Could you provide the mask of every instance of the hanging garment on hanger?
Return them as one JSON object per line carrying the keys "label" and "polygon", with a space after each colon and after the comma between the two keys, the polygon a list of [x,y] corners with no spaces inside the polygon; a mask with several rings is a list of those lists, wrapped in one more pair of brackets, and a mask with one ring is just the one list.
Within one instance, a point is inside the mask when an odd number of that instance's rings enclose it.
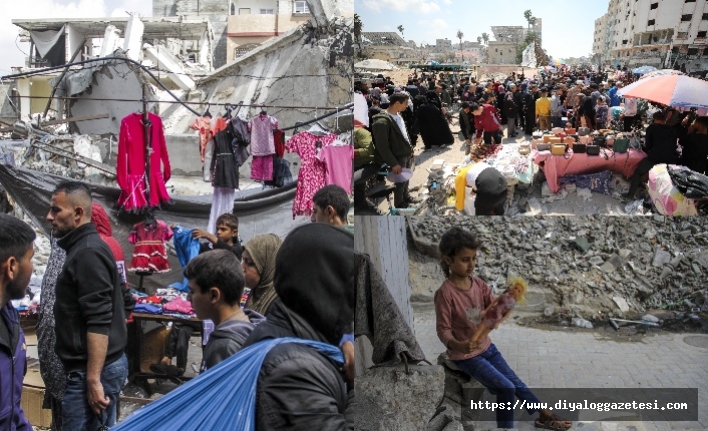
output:
{"label": "hanging garment on hanger", "polygon": [[279,129],[273,131],[274,136],[275,150],[275,154],[277,158],[283,158],[285,151],[285,132]]}
{"label": "hanging garment on hanger", "polygon": [[227,128],[217,133],[214,137],[214,153],[211,166],[212,178],[213,178],[212,185],[218,187],[234,189],[239,188],[239,168],[233,150],[232,142],[234,138],[232,133],[233,129],[230,123]]}
{"label": "hanging garment on hanger", "polygon": [[211,208],[207,231],[213,234],[216,234],[216,221],[221,214],[228,213],[233,213],[235,196],[236,192],[233,188],[227,188],[215,187],[213,192]]}
{"label": "hanging garment on hanger", "polygon": [[142,222],[135,224],[130,233],[128,239],[130,243],[135,245],[133,253],[133,257],[129,266],[129,271],[135,271],[157,273],[163,273],[171,270],[165,245],[165,241],[169,241],[173,235],[171,228],[162,220],[158,220],[155,226],[147,226]]}
{"label": "hanging garment on hanger", "polygon": [[256,156],[254,155],[252,160],[251,167],[251,179],[258,181],[262,181],[267,182],[273,180],[273,163],[274,155],[262,156]]}
{"label": "hanging garment on hanger", "polygon": [[[171,200],[164,183],[170,180],[171,170],[161,117],[149,112],[149,120],[151,124],[149,132],[151,150],[150,163],[150,173],[145,173],[145,152],[144,131],[142,121],[142,114],[132,113],[121,120],[116,168],[117,182],[122,191],[118,200],[118,204],[127,211],[136,211],[149,207],[155,207]],[[145,181],[146,176],[150,178],[150,194],[149,201],[146,196]]]}
{"label": "hanging garment on hanger", "polygon": [[235,138],[239,146],[249,146],[251,139],[251,133],[249,130],[248,121],[243,115],[239,115],[232,118],[231,122],[233,127],[234,133]]}
{"label": "hanging garment on hanger", "polygon": [[353,146],[345,144],[338,146],[336,142],[321,149],[317,156],[318,160],[325,164],[326,168],[325,177],[325,185],[335,184],[343,188],[348,194],[352,193],[352,173],[354,151]]}
{"label": "hanging garment on hanger", "polygon": [[199,132],[199,148],[201,160],[203,162],[205,162],[205,155],[207,144],[213,136],[211,132],[211,123],[212,117],[201,116],[203,117],[197,117],[194,122],[190,125],[190,129],[195,130]]}
{"label": "hanging garment on hanger", "polygon": [[325,148],[333,142],[338,137],[334,133],[321,137],[308,132],[302,132],[295,135],[287,141],[286,146],[288,150],[299,155],[301,160],[301,166],[298,175],[298,180],[297,189],[293,205],[293,218],[299,215],[312,216],[313,204],[312,200],[315,193],[325,185],[325,178],[326,168],[324,164],[316,158],[317,149],[316,144],[319,140],[322,144],[322,148]]}
{"label": "hanging garment on hanger", "polygon": [[273,180],[264,183],[264,185],[278,188],[283,187],[293,182],[292,174],[290,168],[290,163],[286,160],[282,158],[276,157],[273,160]]}
{"label": "hanging garment on hanger", "polygon": [[275,146],[273,134],[273,131],[278,128],[278,122],[276,118],[269,115],[259,115],[250,119],[248,123],[248,128],[251,133],[251,154],[254,156],[267,156],[275,154]]}
{"label": "hanging garment on hanger", "polygon": [[212,171],[212,165],[214,153],[214,139],[212,138],[207,143],[204,155],[203,174],[203,180],[206,182],[212,182],[213,178]]}

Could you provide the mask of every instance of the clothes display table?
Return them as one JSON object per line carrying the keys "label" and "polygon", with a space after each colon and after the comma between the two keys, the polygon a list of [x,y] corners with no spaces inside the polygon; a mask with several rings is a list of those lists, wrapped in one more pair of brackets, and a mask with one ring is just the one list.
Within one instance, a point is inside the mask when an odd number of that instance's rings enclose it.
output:
{"label": "clothes display table", "polygon": [[541,151],[533,150],[531,154],[533,160],[544,172],[549,188],[554,194],[560,191],[559,178],[568,175],[595,173],[607,170],[620,173],[626,178],[631,177],[639,164],[647,155],[642,151],[630,149],[627,153],[616,153],[609,149],[601,149],[600,155],[592,156],[585,154],[574,154],[571,149],[563,156],[553,155],[548,151]]}

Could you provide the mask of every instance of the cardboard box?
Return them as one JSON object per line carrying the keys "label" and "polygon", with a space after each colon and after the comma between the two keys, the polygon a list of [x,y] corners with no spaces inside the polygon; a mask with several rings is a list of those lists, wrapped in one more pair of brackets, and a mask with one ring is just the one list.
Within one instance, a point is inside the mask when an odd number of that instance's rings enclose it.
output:
{"label": "cardboard box", "polygon": [[42,409],[42,404],[44,399],[45,389],[26,385],[23,385],[23,389],[21,403],[23,409],[26,417],[32,426],[36,427],[49,428],[51,425],[52,418],[51,409]]}

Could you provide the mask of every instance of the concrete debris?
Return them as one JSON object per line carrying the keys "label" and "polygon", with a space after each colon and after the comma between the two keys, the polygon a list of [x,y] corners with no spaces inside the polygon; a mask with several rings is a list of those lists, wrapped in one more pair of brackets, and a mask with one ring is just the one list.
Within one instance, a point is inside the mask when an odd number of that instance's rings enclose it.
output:
{"label": "concrete debris", "polygon": [[476,274],[490,284],[502,287],[508,274],[521,274],[528,280],[530,291],[546,292],[548,300],[538,308],[539,313],[552,305],[556,314],[562,309],[568,309],[571,317],[581,317],[591,322],[613,313],[645,313],[651,309],[691,310],[684,301],[687,297],[697,304],[694,294],[703,298],[706,291],[705,280],[708,275],[708,234],[705,218],[640,217],[634,218],[597,216],[579,217],[570,216],[526,217],[490,217],[478,218],[442,216],[438,217],[413,218],[408,221],[416,249],[422,254],[416,257],[416,270],[410,273],[413,292],[431,296],[444,278],[438,268],[437,243],[448,227],[457,226],[477,233],[483,241],[483,248],[478,255]]}
{"label": "concrete debris", "polygon": [[655,323],[659,323],[660,321],[660,319],[655,316],[648,314],[643,316],[642,315],[641,320],[642,320]]}
{"label": "concrete debris", "polygon": [[392,367],[375,367],[368,370],[362,375],[357,377],[355,381],[355,422],[359,431],[402,431],[419,430],[429,421],[432,415],[436,410],[436,405],[443,395],[444,376],[443,367],[439,366],[410,366],[410,375],[406,374],[403,364]]}
{"label": "concrete debris", "polygon": [[593,329],[593,324],[590,322],[582,318],[577,318],[577,317],[572,319],[572,325],[578,327],[590,329]]}

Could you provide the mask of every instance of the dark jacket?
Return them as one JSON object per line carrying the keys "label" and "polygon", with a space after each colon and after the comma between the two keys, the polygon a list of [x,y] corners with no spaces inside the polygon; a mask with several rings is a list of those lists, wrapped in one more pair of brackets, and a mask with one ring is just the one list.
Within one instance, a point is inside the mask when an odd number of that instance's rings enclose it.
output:
{"label": "dark jacket", "polygon": [[18,313],[9,302],[0,311],[0,430],[7,431],[28,431],[33,429],[25,416],[20,403],[24,376],[26,372],[26,345],[24,335],[20,326]]}
{"label": "dark jacket", "polygon": [[240,261],[242,257],[243,246],[239,237],[234,242],[234,246],[230,246],[225,242],[219,239],[217,241],[215,245],[210,242],[204,242],[200,243],[200,247],[199,254],[209,251],[220,249],[231,251],[237,258]]}
{"label": "dark jacket", "polygon": [[518,99],[515,92],[507,92],[504,98],[504,103],[503,107],[505,115],[510,118],[515,118],[519,109],[517,102]]}
{"label": "dark jacket", "polygon": [[[276,346],[266,355],[258,377],[256,400],[256,431],[265,431],[286,429],[292,431],[329,431],[354,430],[353,422],[345,417],[348,400],[345,381],[336,364],[323,354],[312,348],[302,345],[290,343]],[[260,323],[251,333],[243,347],[243,349],[262,340],[287,337],[312,338],[303,336],[303,332],[314,332],[311,327],[303,328],[306,324],[301,320],[294,322],[291,314],[278,298],[273,304],[265,322]]]}
{"label": "dark jacket", "polygon": [[93,223],[88,223],[77,228],[58,240],[58,245],[66,251],[67,255],[63,269],[57,280],[54,312],[56,324],[56,351],[63,364],[67,374],[76,371],[85,371],[87,364],[87,332],[108,336],[108,347],[105,362],[106,366],[120,358],[126,345],[127,335],[123,298],[121,290],[121,278],[118,273],[114,257],[109,247],[100,237]]}
{"label": "dark jacket", "polygon": [[472,112],[466,113],[463,108],[459,110],[459,121],[461,132],[466,140],[468,139],[472,139],[473,135],[475,131],[474,126],[474,120]]}
{"label": "dark jacket", "polygon": [[437,106],[434,101],[430,100],[420,106],[415,112],[418,129],[426,148],[436,145],[453,144],[454,140],[448,124],[440,109]]}
{"label": "dark jacket", "polygon": [[371,127],[373,138],[376,146],[375,163],[386,163],[391,167],[402,164],[402,159],[411,157],[412,153],[412,149],[411,145],[406,139],[403,133],[395,122],[387,112],[383,112],[372,117],[373,122]]}
{"label": "dark jacket", "polygon": [[523,100],[524,106],[524,110],[526,118],[531,118],[535,120],[535,99],[533,93],[524,93]]}
{"label": "dark jacket", "polygon": [[682,160],[681,164],[696,172],[708,175],[708,135],[695,133],[689,135],[681,140],[681,144],[683,148],[682,153]]}
{"label": "dark jacket", "polygon": [[218,325],[210,335],[208,343],[204,346],[201,372],[205,371],[231,356],[241,349],[246,340],[250,334],[257,325],[265,320],[264,316],[250,309],[243,310],[251,322],[236,320],[228,320]]}
{"label": "dark jacket", "polygon": [[517,91],[513,93],[514,100],[515,106],[516,104],[517,111],[519,114],[523,114],[524,110],[524,93],[518,89],[517,90]]}
{"label": "dark jacket", "polygon": [[647,158],[656,164],[662,163],[671,164],[676,162],[677,158],[676,152],[677,144],[677,138],[675,130],[672,127],[661,124],[653,123],[647,127],[646,132],[645,147],[648,155]]}

